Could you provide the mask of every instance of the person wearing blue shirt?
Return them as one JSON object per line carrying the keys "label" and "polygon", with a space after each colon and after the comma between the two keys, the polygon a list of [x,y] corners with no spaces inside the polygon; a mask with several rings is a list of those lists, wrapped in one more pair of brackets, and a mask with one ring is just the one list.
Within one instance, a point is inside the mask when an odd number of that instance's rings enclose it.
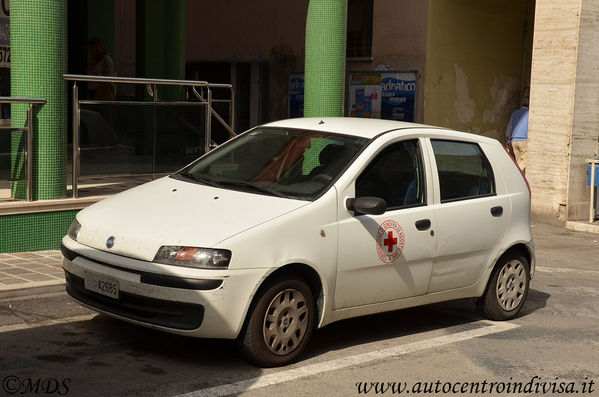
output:
{"label": "person wearing blue shirt", "polygon": [[507,146],[510,147],[518,166],[524,174],[526,169],[527,149],[528,122],[529,118],[529,111],[528,106],[524,105],[519,109],[515,110],[512,114],[506,131]]}

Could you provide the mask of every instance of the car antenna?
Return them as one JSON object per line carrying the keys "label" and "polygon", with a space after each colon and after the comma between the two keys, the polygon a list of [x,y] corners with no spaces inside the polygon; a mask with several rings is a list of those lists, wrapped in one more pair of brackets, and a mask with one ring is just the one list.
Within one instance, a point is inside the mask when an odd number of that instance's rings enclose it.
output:
{"label": "car antenna", "polygon": [[318,123],[320,124],[324,124],[324,121],[322,120]]}

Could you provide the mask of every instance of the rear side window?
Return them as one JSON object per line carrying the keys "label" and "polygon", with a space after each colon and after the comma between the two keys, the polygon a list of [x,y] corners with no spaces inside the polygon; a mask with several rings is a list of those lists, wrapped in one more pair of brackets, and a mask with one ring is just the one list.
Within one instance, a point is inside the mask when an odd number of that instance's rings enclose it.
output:
{"label": "rear side window", "polygon": [[396,143],[391,145],[378,154],[357,179],[356,184],[356,197],[372,196],[382,198],[386,201],[388,209],[395,209],[405,207],[424,205],[425,201],[424,176],[419,144],[417,140],[413,140]]}
{"label": "rear side window", "polygon": [[493,195],[495,194],[495,183],[491,165],[480,148],[476,143],[472,143],[442,140],[431,140],[439,175],[441,202],[446,202],[472,198]]}

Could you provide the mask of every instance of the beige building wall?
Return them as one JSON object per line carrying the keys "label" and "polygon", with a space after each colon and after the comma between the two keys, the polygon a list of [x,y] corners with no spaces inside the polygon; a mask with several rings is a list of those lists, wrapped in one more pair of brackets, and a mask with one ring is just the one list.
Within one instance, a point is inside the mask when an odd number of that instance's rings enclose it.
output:
{"label": "beige building wall", "polygon": [[428,17],[429,0],[404,0],[400,2],[393,0],[375,0],[373,12],[373,32],[372,59],[357,61],[348,60],[347,67],[347,72],[362,71],[373,71],[381,65],[393,71],[417,71],[419,75],[416,110],[416,122],[422,122],[424,113],[424,82],[426,58],[426,28]]}
{"label": "beige building wall", "polygon": [[580,14],[579,33],[575,90],[573,114],[572,136],[570,147],[568,191],[568,220],[578,220],[587,219],[589,207],[589,189],[587,185],[587,170],[586,159],[597,159],[597,153],[599,137],[599,27],[597,23],[599,19],[599,3],[595,0],[582,0]]}
{"label": "beige building wall", "polygon": [[533,214],[540,218],[566,220],[581,220],[588,217],[589,191],[586,185],[586,158],[596,158],[599,123],[599,34],[596,22],[599,17],[599,3],[592,0],[562,0],[547,2],[538,2],[535,20],[536,25],[533,52],[531,99],[531,112],[529,126],[529,164],[527,176],[532,189]]}
{"label": "beige building wall", "polygon": [[271,120],[286,118],[288,114],[288,78],[291,73],[303,73],[304,67],[305,30],[307,7],[307,0],[282,1],[262,0],[244,1],[246,0],[206,1],[193,0],[187,2],[187,62],[269,62],[269,116]]}
{"label": "beige building wall", "polygon": [[492,137],[505,142],[504,134],[512,111],[520,106],[521,97],[527,74],[523,72],[526,61],[526,22],[529,2],[525,0],[462,0],[452,1],[430,0],[428,26],[428,41],[426,57],[426,74],[424,123],[443,126]]}
{"label": "beige building wall", "polygon": [[207,61],[250,61],[269,58],[282,53],[295,57],[302,57],[303,62],[307,5],[307,0],[295,1],[251,0],[227,0],[225,1],[187,1],[187,58],[188,62]]}

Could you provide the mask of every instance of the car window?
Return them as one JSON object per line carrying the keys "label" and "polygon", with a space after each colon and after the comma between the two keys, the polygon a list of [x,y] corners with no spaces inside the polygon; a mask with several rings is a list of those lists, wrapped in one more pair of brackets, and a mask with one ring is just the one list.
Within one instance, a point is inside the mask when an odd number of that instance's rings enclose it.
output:
{"label": "car window", "polygon": [[349,163],[363,148],[368,143],[368,139],[352,136],[307,130],[259,128],[226,143],[183,170],[180,175],[199,182],[230,189],[249,191],[257,193],[312,200],[327,189]]}
{"label": "car window", "polygon": [[424,175],[419,144],[417,140],[412,140],[396,143],[391,145],[378,154],[356,180],[356,197],[372,196],[382,198],[386,201],[388,209],[394,209],[403,207],[421,205],[425,203]]}
{"label": "car window", "polygon": [[443,140],[431,140],[437,166],[440,185],[441,202],[445,202],[491,195],[495,194],[495,186],[492,168],[478,144],[463,142]]}

